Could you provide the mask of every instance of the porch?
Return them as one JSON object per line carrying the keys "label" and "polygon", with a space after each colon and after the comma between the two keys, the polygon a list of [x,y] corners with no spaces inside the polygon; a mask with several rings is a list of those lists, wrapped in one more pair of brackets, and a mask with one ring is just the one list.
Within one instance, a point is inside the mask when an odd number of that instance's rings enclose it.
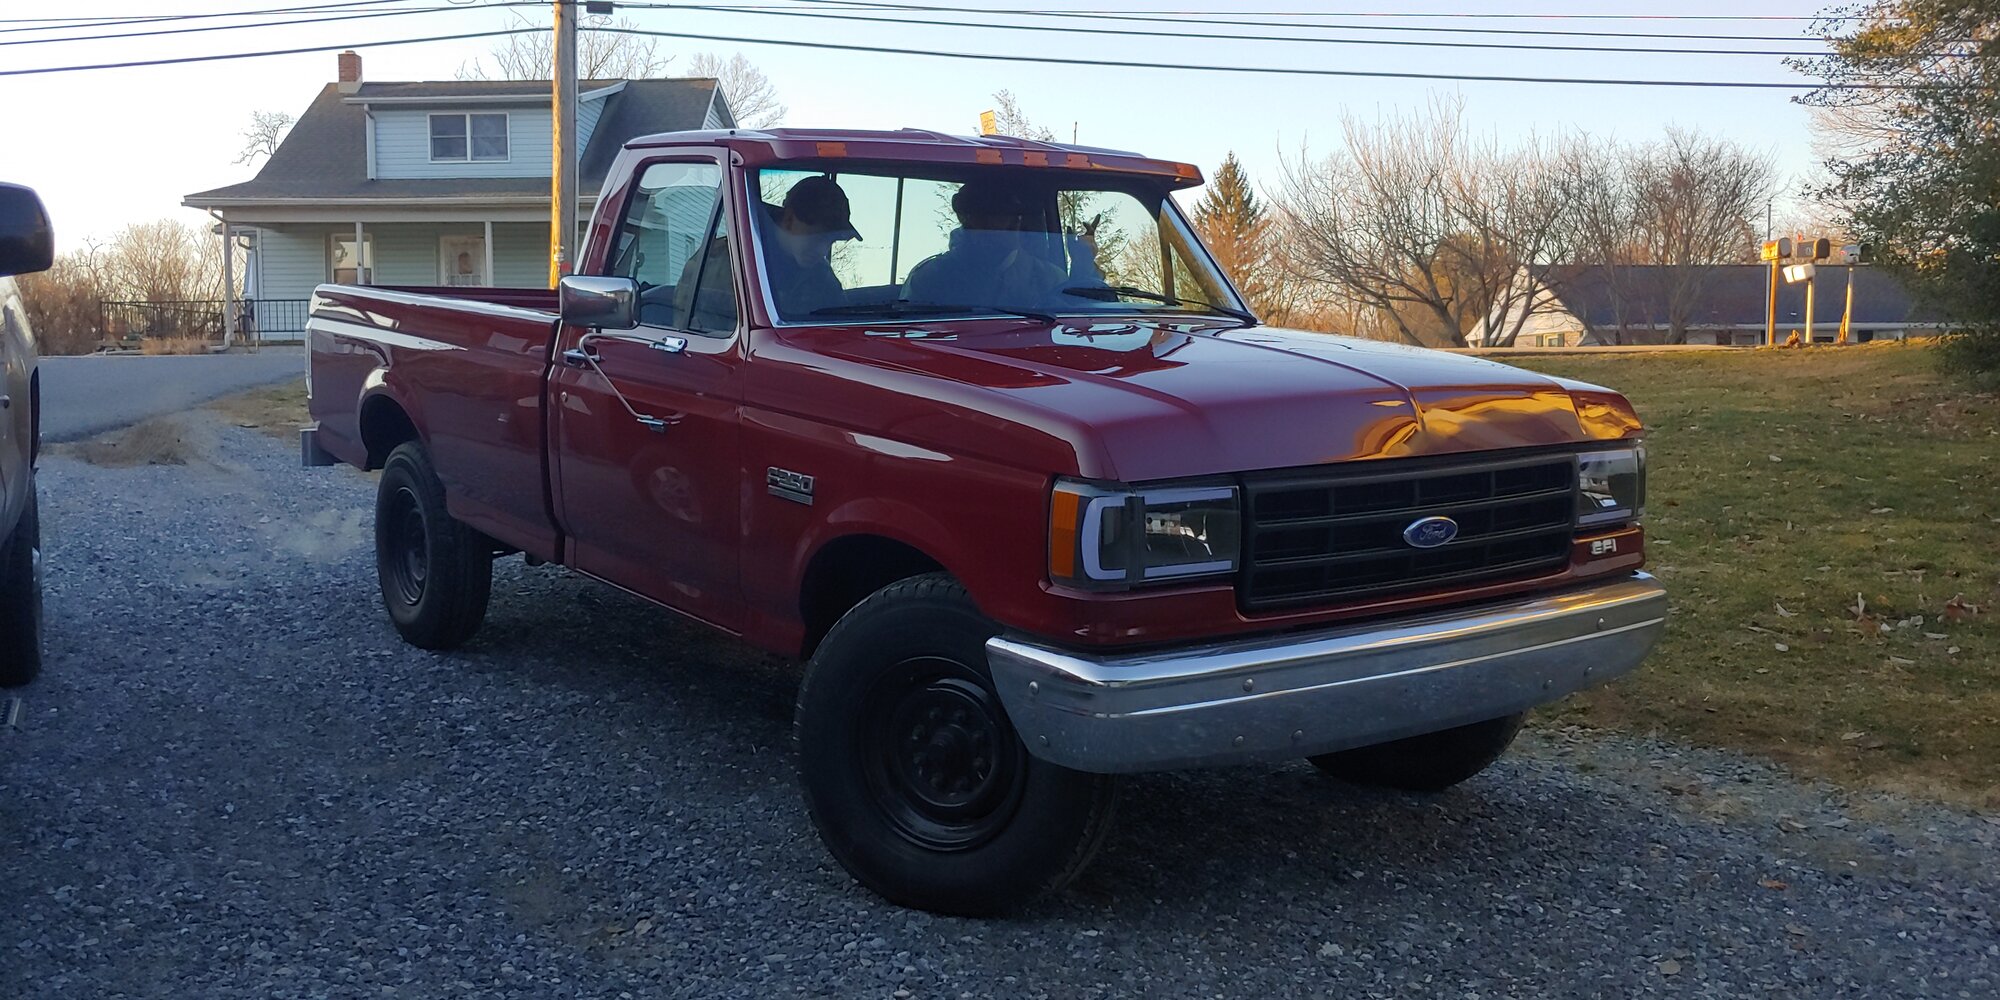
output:
{"label": "porch", "polygon": [[499,221],[438,221],[366,223],[264,223],[230,229],[247,234],[248,258],[243,299],[268,305],[255,309],[256,332],[267,341],[302,334],[305,311],[277,304],[310,299],[314,288],[323,283],[524,287],[544,287],[547,281],[548,225],[541,222]]}

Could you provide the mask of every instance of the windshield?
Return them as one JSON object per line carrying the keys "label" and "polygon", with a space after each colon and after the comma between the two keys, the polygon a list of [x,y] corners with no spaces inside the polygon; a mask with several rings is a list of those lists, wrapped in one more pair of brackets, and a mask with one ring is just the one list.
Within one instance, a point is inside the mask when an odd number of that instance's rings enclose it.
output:
{"label": "windshield", "polygon": [[981,167],[947,175],[937,165],[883,165],[859,169],[767,168],[750,173],[750,193],[756,200],[760,264],[778,320],[790,323],[833,323],[958,316],[1024,315],[1039,318],[1145,314],[1250,316],[1196,241],[1163,187],[1140,180],[1029,168]]}

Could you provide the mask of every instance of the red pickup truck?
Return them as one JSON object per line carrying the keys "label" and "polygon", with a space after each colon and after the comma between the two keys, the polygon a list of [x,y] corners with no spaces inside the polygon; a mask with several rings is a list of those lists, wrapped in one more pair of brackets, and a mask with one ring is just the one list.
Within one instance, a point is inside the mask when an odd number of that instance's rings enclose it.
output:
{"label": "red pickup truck", "polygon": [[306,462],[381,470],[375,523],[381,595],[392,623],[414,645],[443,650],[468,640],[486,615],[492,560],[511,554],[564,565],[805,664],[795,730],[807,808],[828,849],[859,881],[893,901],[944,912],[989,914],[1066,883],[1105,839],[1117,773],[1300,758],[1343,780],[1435,791],[1476,774],[1506,749],[1527,709],[1635,669],[1665,626],[1665,592],[1641,569],[1644,450],[1635,413],[1618,393],[1463,356],[1261,326],[1200,243],[1171,195],[1201,182],[1195,167],[1112,150],[940,133],[774,130],[676,133],[631,141],[608,176],[576,273],[551,290],[321,286],[311,309]]}

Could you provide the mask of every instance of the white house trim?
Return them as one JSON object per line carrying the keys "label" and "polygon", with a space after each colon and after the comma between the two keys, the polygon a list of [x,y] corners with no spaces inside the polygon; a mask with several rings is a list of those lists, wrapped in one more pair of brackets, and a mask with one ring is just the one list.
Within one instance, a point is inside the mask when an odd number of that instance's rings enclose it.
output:
{"label": "white house trim", "polygon": [[549,99],[547,94],[508,94],[504,95],[490,95],[363,97],[344,98],[344,103],[367,105],[414,105],[435,104],[439,105],[494,104],[537,105]]}

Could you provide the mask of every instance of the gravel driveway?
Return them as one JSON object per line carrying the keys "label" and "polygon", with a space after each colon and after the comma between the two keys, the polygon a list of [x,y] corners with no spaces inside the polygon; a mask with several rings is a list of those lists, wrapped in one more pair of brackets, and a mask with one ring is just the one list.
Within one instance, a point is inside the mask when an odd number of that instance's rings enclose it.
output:
{"label": "gravel driveway", "polygon": [[1129,783],[1117,834],[1078,887],[1014,919],[979,922],[895,910],[855,887],[816,843],[796,792],[788,723],[794,671],[558,569],[502,562],[486,631],[464,652],[439,656],[400,645],[376,605],[369,535],[371,480],[348,469],[298,470],[290,446],[234,427],[213,426],[214,464],[112,470],[51,458],[43,471],[51,662],[13,730],[0,728],[0,977],[17,997],[1129,997],[1993,997],[2000,988],[2000,827],[1978,816],[1811,786],[1732,755],[1644,741],[1543,732],[1485,776],[1437,798],[1378,794],[1340,786],[1299,765],[1145,777]]}
{"label": "gravel driveway", "polygon": [[221,396],[302,376],[305,363],[302,347],[270,347],[253,354],[195,355],[101,355],[41,358],[39,365],[42,387],[42,429],[45,442],[75,440],[152,417],[180,412]]}

